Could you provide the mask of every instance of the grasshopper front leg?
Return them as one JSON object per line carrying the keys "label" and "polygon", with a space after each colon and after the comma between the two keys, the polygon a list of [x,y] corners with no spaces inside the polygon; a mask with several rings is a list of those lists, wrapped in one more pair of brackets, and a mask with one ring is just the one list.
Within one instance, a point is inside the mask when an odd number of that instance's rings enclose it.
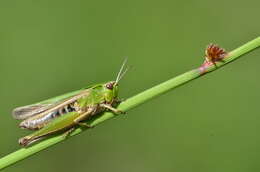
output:
{"label": "grasshopper front leg", "polygon": [[109,104],[105,104],[103,103],[99,105],[104,108],[112,111],[113,113],[118,114],[125,114],[125,112],[120,110],[116,109]]}

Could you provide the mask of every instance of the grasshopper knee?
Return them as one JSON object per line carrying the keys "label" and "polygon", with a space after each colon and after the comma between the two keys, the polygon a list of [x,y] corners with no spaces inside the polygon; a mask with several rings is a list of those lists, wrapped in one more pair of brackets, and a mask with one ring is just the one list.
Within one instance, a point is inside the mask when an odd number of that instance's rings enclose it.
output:
{"label": "grasshopper knee", "polygon": [[27,137],[20,138],[18,142],[19,142],[20,145],[25,147],[25,146],[29,145],[31,141],[31,137],[25,136]]}

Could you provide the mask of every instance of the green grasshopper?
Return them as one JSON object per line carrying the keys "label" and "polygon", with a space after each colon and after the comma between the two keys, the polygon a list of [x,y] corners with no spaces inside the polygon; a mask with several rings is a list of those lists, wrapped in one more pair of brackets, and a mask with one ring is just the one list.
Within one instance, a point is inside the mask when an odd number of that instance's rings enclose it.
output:
{"label": "green grasshopper", "polygon": [[80,126],[89,128],[91,126],[83,122],[81,122],[106,110],[109,110],[117,114],[125,112],[116,109],[113,107],[120,102],[118,98],[118,83],[122,78],[128,69],[123,70],[127,60],[125,60],[121,67],[119,72],[115,81],[111,81],[104,83],[98,84],[76,91],[44,101],[34,104],[26,106],[20,107],[14,109],[12,114],[15,119],[23,120],[19,126],[26,129],[33,130],[37,130],[37,131],[29,135],[19,139],[19,144],[22,146],[26,146],[47,136],[56,133],[60,132],[64,132],[64,136],[66,137],[76,128],[74,127]]}

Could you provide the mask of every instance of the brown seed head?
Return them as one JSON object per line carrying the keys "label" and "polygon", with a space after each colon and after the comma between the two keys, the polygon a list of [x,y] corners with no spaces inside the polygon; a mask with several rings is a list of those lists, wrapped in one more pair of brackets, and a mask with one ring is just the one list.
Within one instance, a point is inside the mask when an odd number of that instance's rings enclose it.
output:
{"label": "brown seed head", "polygon": [[208,46],[205,51],[205,55],[206,61],[214,63],[218,61],[221,61],[227,54],[227,52],[222,48],[215,44],[212,44],[208,45]]}

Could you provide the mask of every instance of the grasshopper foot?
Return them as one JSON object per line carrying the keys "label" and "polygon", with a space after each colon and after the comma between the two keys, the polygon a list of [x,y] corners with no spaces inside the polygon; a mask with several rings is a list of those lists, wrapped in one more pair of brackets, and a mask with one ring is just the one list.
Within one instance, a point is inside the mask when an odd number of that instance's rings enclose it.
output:
{"label": "grasshopper foot", "polygon": [[117,112],[115,113],[120,114],[126,114],[126,112],[121,110],[117,110]]}
{"label": "grasshopper foot", "polygon": [[70,128],[70,129],[66,131],[63,135],[64,139],[66,139],[69,135],[70,137],[70,134],[76,129],[74,128]]}
{"label": "grasshopper foot", "polygon": [[78,122],[77,124],[82,127],[89,128],[93,128],[95,127],[88,124],[82,122]]}

